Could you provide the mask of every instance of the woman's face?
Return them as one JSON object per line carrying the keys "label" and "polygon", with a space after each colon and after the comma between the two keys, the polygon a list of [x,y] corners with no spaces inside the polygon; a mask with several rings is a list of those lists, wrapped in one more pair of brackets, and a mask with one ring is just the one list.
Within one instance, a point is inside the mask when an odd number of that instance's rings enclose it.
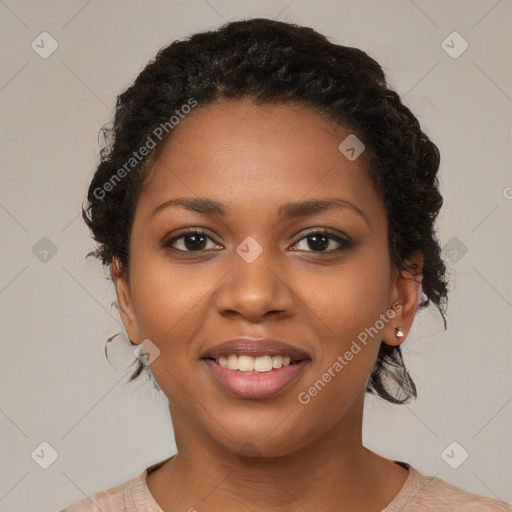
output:
{"label": "woman's face", "polygon": [[[222,101],[214,105],[196,108],[174,128],[143,189],[137,205],[130,243],[129,277],[115,279],[123,321],[132,340],[160,350],[149,366],[158,384],[169,400],[177,440],[181,424],[235,453],[249,442],[260,454],[284,455],[325,436],[341,434],[346,426],[360,422],[366,382],[377,356],[381,338],[395,345],[394,327],[408,328],[413,318],[384,316],[396,299],[403,304],[411,298],[400,295],[400,276],[390,265],[387,240],[387,218],[384,206],[368,180],[363,165],[364,155],[350,160],[337,146],[351,133],[327,121],[312,110],[290,105],[260,107],[246,101]],[[204,358],[217,344],[239,337],[272,338],[286,343],[308,357],[295,368],[285,367],[248,375]],[[180,205],[157,207],[176,198],[203,199],[221,204],[224,214],[195,211]],[[319,207],[304,211],[284,204],[343,199],[330,208]],[[204,233],[177,238],[185,228],[201,229]],[[244,345],[228,349],[235,354],[243,353]],[[373,328],[363,344],[365,329]]]}

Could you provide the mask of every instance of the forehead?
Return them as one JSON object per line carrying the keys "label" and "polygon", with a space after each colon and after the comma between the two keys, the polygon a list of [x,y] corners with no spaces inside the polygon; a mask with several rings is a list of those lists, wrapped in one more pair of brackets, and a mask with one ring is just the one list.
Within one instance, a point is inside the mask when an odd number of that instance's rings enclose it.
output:
{"label": "forehead", "polygon": [[278,206],[284,202],[331,196],[342,197],[357,204],[371,216],[383,216],[384,207],[372,185],[366,170],[366,154],[351,161],[337,148],[352,132],[327,119],[313,108],[297,104],[257,105],[248,100],[222,100],[214,104],[197,107],[174,127],[151,169],[139,200],[139,207],[148,215],[149,210],[174,197],[210,197],[233,207],[228,209],[238,214],[261,210],[261,205]]}

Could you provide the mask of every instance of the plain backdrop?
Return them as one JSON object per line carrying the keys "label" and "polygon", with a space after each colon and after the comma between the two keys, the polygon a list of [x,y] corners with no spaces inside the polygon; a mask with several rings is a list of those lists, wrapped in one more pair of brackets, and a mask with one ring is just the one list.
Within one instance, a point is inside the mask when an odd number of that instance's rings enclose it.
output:
{"label": "plain backdrop", "polygon": [[246,1],[223,0],[131,1],[68,0],[56,1],[0,0],[1,67],[0,76],[1,141],[0,224],[1,233],[0,268],[1,353],[0,420],[0,510],[15,512],[51,512],[138,475],[144,468],[173,454],[176,449],[165,399],[155,391],[147,378],[125,386],[134,357],[125,337],[117,336],[109,365],[104,354],[105,338],[122,331],[113,290],[100,263],[84,256],[95,247],[79,214],[98,156],[98,130],[111,119],[116,99],[161,47],[197,31],[215,28],[229,20],[263,16],[310,26],[335,42],[363,49],[383,65],[389,84],[400,93],[442,153],[440,180],[445,202],[437,225],[452,284],[448,312],[448,330],[444,332],[439,314],[433,309],[420,313],[404,346],[406,363],[417,383],[419,398],[408,405],[394,406],[368,396],[364,419],[363,444],[386,457],[406,461],[422,471],[474,492],[512,502],[512,389],[510,370],[512,355],[512,243],[510,227],[512,216],[511,127],[512,106],[511,37],[512,5],[509,0],[451,1],[288,0]]}

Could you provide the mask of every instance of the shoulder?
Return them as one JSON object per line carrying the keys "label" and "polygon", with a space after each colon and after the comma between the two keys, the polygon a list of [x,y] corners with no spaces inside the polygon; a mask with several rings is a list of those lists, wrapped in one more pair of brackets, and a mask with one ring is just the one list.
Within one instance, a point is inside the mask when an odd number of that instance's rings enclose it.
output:
{"label": "shoulder", "polygon": [[450,512],[480,512],[484,511],[495,512],[512,512],[512,506],[505,502],[466,491],[439,478],[425,475],[409,465],[410,476],[403,488],[390,505],[386,507],[385,512],[391,512],[401,510],[405,511],[434,510]]}
{"label": "shoulder", "polygon": [[140,510],[147,512],[163,512],[155,500],[148,488],[146,479],[147,475],[156,470],[173,457],[171,456],[144,469],[142,473],[135,477],[121,484],[88,497],[58,512],[136,512]]}
{"label": "shoulder", "polygon": [[[146,488],[145,483],[146,469],[142,474],[126,481],[121,484],[95,494],[71,505],[59,512],[98,512],[99,509],[103,512],[131,512],[135,510],[139,510],[139,506],[146,506],[147,502]],[[153,510],[148,507],[143,510]]]}

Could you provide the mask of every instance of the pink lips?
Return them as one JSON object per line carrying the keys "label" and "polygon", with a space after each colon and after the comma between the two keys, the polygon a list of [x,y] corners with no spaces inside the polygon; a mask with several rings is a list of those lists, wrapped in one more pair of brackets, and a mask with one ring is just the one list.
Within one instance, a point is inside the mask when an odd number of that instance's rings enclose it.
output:
{"label": "pink lips", "polygon": [[[273,339],[239,338],[218,345],[206,351],[202,357],[215,380],[219,383],[228,391],[234,395],[246,399],[256,399],[269,398],[277,394],[297,378],[310,359],[307,353],[288,344]],[[266,355],[276,355],[289,356],[292,364],[271,371],[251,374],[229,369],[220,365],[216,361],[221,356],[226,356],[231,354],[242,355],[248,355],[255,357]]]}
{"label": "pink lips", "polygon": [[245,374],[236,370],[231,370],[221,366],[209,358],[206,363],[210,369],[214,378],[230,392],[239,397],[247,399],[255,399],[268,398],[275,395],[296,378],[306,364],[307,360],[259,374]]}

